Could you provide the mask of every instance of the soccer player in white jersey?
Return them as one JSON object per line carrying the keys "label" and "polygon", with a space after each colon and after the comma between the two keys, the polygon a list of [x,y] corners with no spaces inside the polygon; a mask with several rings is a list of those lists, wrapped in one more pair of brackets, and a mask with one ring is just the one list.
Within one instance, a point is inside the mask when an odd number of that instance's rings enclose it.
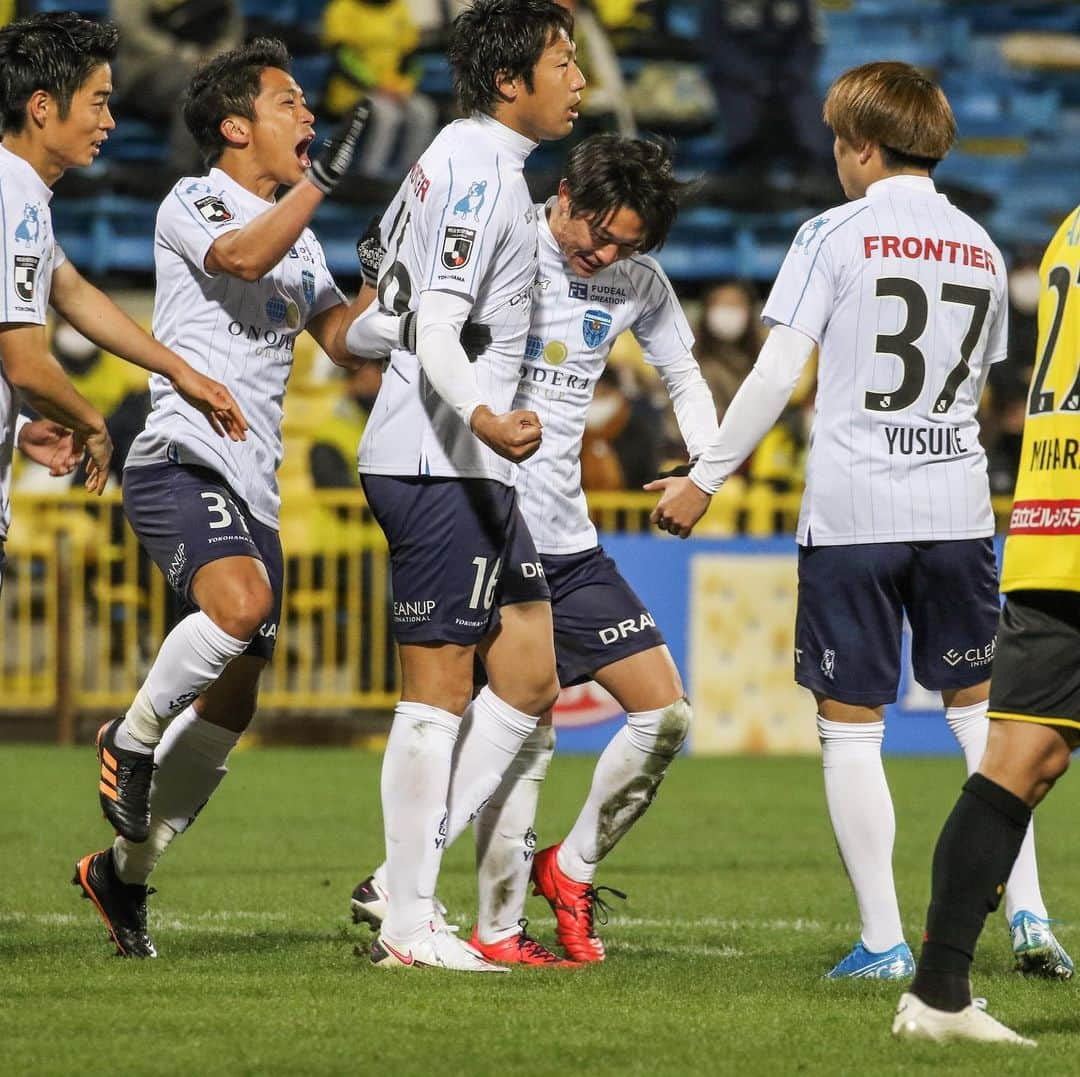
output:
{"label": "soccer player in white jersey", "polygon": [[[9,495],[14,445],[58,474],[68,474],[87,450],[90,456],[86,489],[101,494],[107,479],[112,448],[103,417],[75,390],[48,348],[45,329],[50,304],[86,336],[139,366],[169,378],[202,411],[216,431],[243,437],[243,417],[225,387],[200,374],[147,334],[99,290],[82,278],[55,240],[50,209],[52,187],[68,168],[90,165],[115,124],[109,109],[111,69],[117,38],[115,28],[67,12],[18,19],[0,31],[0,112],[3,134],[0,149],[0,258],[3,268],[0,302],[0,569],[11,515]],[[20,397],[45,418],[31,423],[19,418]]]}
{"label": "soccer player in white jersey", "polygon": [[[664,491],[652,515],[662,529],[686,537],[716,490],[776,420],[815,344],[820,350],[815,420],[799,525],[799,587],[795,648],[796,679],[816,696],[827,804],[839,849],[854,888],[863,925],[860,939],[830,977],[902,978],[913,974],[912,953],[904,940],[891,870],[896,821],[881,758],[884,706],[897,698],[902,614],[910,621],[916,680],[941,694],[947,722],[962,748],[969,773],[977,767],[988,737],[987,703],[999,605],[988,480],[975,412],[991,365],[1006,357],[1007,305],[1004,259],[982,228],[937,193],[930,174],[955,141],[955,120],[941,89],[905,63],[879,62],[852,69],[836,80],[826,97],[825,118],[834,133],[838,173],[849,203],[828,210],[801,226],[762,313],[772,332],[722,422],[718,438],[686,478],[662,479],[648,487]],[[1050,931],[1030,831],[1007,887],[1006,906],[1018,967],[1053,978],[1071,977],[1073,965]]]}
{"label": "soccer player in white jersey", "polygon": [[[333,360],[348,364],[345,331],[372,293],[349,305],[334,283],[318,241],[307,225],[317,207],[344,175],[367,114],[361,104],[312,163],[313,116],[290,72],[288,52],[276,39],[258,39],[211,59],[192,79],[184,104],[185,121],[210,167],[207,175],[180,179],[158,209],[155,236],[155,335],[192,362],[226,380],[251,416],[247,441],[227,444],[206,436],[187,403],[160,377],[151,380],[152,412],[127,457],[123,480],[125,512],[136,534],[184,603],[186,616],[168,634],[127,715],[105,724],[98,736],[101,805],[119,835],[112,847],[79,860],[74,881],[96,905],[122,955],[155,956],[146,927],[146,881],[163,851],[191,822],[225,775],[228,755],[255,712],[259,676],[273,653],[281,607],[284,567],[279,536],[279,496],[275,472],[282,459],[282,407],[297,335],[306,328]],[[276,201],[279,186],[292,188]]]}
{"label": "soccer player in white jersey", "polygon": [[[535,412],[513,408],[538,267],[535,212],[523,175],[524,161],[539,141],[569,134],[585,81],[575,61],[571,16],[552,0],[478,0],[454,21],[448,52],[465,118],[444,127],[410,172],[382,220],[382,244],[387,250],[378,281],[380,305],[400,315],[415,312],[416,350],[394,349],[359,448],[358,463],[365,494],[390,546],[393,595],[393,631],[399,645],[403,684],[384,759],[381,783],[390,907],[370,956],[378,968],[412,968],[423,965],[481,972],[500,971],[453,935],[437,911],[434,894],[442,852],[488,798],[558,692],[548,596],[503,607],[497,627],[492,617],[500,595],[500,571],[516,541],[529,541],[514,495],[515,464],[537,450],[542,430]],[[458,338],[467,318],[491,331],[491,344],[470,364]],[[487,669],[489,685],[472,701],[474,656],[479,653]]]}
{"label": "soccer player in white jersey", "polygon": [[[540,274],[515,404],[535,410],[545,429],[540,450],[519,467],[516,490],[539,560],[511,557],[503,571],[503,602],[530,601],[540,579],[550,588],[559,681],[564,687],[595,678],[628,712],[628,720],[599,758],[586,803],[565,840],[535,855],[534,823],[540,787],[555,747],[555,733],[548,710],[475,820],[480,900],[479,916],[470,944],[490,960],[513,964],[566,965],[526,933],[523,917],[529,874],[556,914],[558,938],[572,963],[603,961],[605,951],[594,926],[597,891],[593,884],[598,864],[649,806],[669,765],[685,739],[692,715],[678,671],[654,619],[599,545],[581,486],[580,450],[586,415],[616,337],[632,330],[666,385],[692,459],[716,438],[716,409],[692,353],[693,335],[659,263],[645,253],[661,245],[675,219],[680,189],[667,149],[654,142],[599,135],[574,147],[556,196],[538,210]],[[354,917],[375,925],[385,910],[385,867],[357,886],[352,900]]]}

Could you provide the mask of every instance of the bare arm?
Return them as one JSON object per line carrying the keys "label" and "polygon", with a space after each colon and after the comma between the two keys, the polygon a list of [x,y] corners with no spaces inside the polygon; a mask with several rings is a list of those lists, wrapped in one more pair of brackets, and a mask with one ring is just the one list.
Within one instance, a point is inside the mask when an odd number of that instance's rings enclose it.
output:
{"label": "bare arm", "polygon": [[324,311],[308,322],[307,329],[334,363],[347,368],[357,367],[369,357],[360,358],[348,349],[347,335],[350,328],[359,316],[368,310],[376,296],[375,289],[364,283],[356,300],[350,303],[340,303]]}

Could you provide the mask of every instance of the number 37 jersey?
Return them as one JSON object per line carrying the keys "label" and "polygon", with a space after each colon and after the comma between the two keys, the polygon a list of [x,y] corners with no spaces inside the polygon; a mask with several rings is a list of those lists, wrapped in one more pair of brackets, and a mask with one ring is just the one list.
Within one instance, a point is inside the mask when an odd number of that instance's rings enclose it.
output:
{"label": "number 37 jersey", "polygon": [[864,198],[830,210],[804,224],[795,236],[762,314],[767,323],[788,325],[814,339],[819,345],[818,390],[797,541],[806,546],[959,539],[992,535],[994,528],[986,466],[976,414],[989,366],[1007,356],[1007,276],[1001,253],[978,224],[949,203],[926,177],[896,176],[872,184]]}

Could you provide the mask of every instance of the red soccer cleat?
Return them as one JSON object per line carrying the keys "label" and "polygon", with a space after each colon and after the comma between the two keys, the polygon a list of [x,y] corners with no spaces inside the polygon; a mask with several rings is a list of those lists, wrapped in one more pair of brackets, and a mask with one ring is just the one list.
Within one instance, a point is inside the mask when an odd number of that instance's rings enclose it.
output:
{"label": "red soccer cleat", "polygon": [[521,933],[491,944],[483,943],[479,938],[475,928],[468,944],[488,961],[504,964],[510,964],[556,968],[580,968],[580,962],[563,959],[527,934],[527,920],[523,919],[519,923],[521,927]]}
{"label": "red soccer cleat", "polygon": [[[594,915],[602,924],[607,922],[607,906],[599,896],[598,889],[591,884],[577,881],[566,875],[557,865],[558,844],[534,854],[531,877],[534,885],[533,895],[545,897],[556,916],[558,940],[572,961],[582,963],[604,961],[605,949],[594,928]],[[627,897],[624,893],[609,887],[600,887],[623,899]]]}

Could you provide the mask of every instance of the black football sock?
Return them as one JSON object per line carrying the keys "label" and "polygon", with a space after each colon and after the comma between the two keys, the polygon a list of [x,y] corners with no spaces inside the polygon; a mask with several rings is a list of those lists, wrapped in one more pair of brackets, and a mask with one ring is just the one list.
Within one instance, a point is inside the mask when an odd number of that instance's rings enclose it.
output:
{"label": "black football sock", "polygon": [[962,793],[941,832],[933,857],[931,902],[928,910],[926,936],[911,991],[931,1007],[956,1012],[971,1003],[969,973],[978,939],[988,914],[997,909],[1031,817],[1031,811],[1021,799],[977,772],[966,781]]}

